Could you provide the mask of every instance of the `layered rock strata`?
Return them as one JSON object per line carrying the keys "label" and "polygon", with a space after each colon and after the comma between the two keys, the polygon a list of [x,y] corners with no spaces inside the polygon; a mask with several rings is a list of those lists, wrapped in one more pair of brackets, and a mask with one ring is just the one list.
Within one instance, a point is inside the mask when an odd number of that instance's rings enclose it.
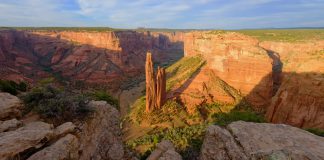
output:
{"label": "layered rock strata", "polygon": [[[281,80],[281,84],[272,100],[270,105],[267,110],[266,117],[269,122],[278,123],[284,123],[303,128],[319,128],[324,129],[323,119],[324,113],[324,65],[323,61],[324,57],[324,43],[320,41],[319,42],[309,43],[278,43],[264,42],[264,46],[279,54],[283,63],[283,71],[280,78]],[[284,50],[285,47],[288,50]]]}
{"label": "layered rock strata", "polygon": [[121,84],[125,79],[135,76],[142,75],[144,66],[146,51],[151,50],[157,63],[166,63],[171,60],[175,60],[182,56],[183,50],[183,35],[180,31],[176,33],[150,32],[122,31],[100,32],[74,32],[70,31],[56,32],[35,32],[8,30],[1,30],[0,35],[0,75],[6,79],[17,81],[33,81],[48,77],[53,76],[61,80],[66,80],[74,82],[82,81],[92,84],[98,84],[102,85],[108,83],[111,88],[118,89]]}
{"label": "layered rock strata", "polygon": [[[207,63],[206,67],[202,70],[194,77],[193,81],[201,81],[200,93],[204,89],[203,85],[208,83],[208,77],[204,76],[206,71],[208,72],[212,71],[215,76],[219,78],[227,84],[237,90],[243,96],[254,106],[257,108],[262,108],[271,102],[270,101],[272,94],[272,87],[273,83],[272,74],[272,67],[273,59],[270,58],[267,51],[258,46],[258,40],[252,38],[238,33],[231,32],[225,33],[203,32],[190,32],[185,34],[184,48],[186,56],[202,55],[206,59]],[[225,93],[223,89],[218,91],[212,91],[219,94],[212,94],[213,97],[218,97],[218,101],[229,102],[235,102],[234,97]],[[197,87],[195,83],[193,83],[186,88],[186,93],[195,92]],[[197,80],[200,78],[205,78],[203,79]],[[184,101],[188,101],[185,98]],[[199,101],[204,101],[203,99]]]}

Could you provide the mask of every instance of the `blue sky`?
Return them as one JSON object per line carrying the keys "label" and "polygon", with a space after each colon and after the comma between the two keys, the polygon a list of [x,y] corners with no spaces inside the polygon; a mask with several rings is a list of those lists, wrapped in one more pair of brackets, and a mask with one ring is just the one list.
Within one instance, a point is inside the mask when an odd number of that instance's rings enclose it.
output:
{"label": "blue sky", "polygon": [[145,27],[154,28],[219,29],[261,28],[266,28],[275,27],[279,28],[290,27],[324,27],[324,0],[0,0],[0,26],[102,26],[120,28],[130,28]]}

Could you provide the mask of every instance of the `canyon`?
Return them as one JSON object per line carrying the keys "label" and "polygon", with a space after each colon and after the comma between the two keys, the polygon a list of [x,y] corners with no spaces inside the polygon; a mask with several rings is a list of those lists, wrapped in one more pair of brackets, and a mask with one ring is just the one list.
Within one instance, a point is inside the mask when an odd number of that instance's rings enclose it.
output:
{"label": "canyon", "polygon": [[[323,65],[321,61],[323,57],[324,41],[314,41],[295,43],[284,42],[260,41],[255,38],[234,32],[221,33],[210,31],[174,32],[156,32],[118,31],[102,32],[42,31],[26,31],[4,30],[0,32],[0,75],[6,79],[18,81],[23,80],[30,82],[52,76],[61,79],[67,80],[73,84],[87,86],[82,83],[92,84],[99,86],[105,85],[110,90],[122,95],[122,90],[134,86],[126,80],[141,77],[138,81],[143,81],[144,73],[144,64],[147,51],[151,51],[154,61],[154,65],[164,66],[177,60],[183,56],[186,57],[202,55],[207,64],[200,68],[198,72],[187,81],[191,83],[184,85],[171,94],[167,94],[169,98],[176,97],[187,107],[189,112],[199,105],[218,101],[226,103],[239,103],[243,98],[251,104],[255,110],[266,113],[268,121],[279,123],[287,123],[300,127],[316,127],[323,128],[322,119],[318,119],[323,113]],[[298,108],[306,111],[288,114],[288,112],[294,111]],[[282,113],[275,113],[279,110],[287,111],[286,116]],[[313,108],[311,113],[307,112],[309,105]],[[299,91],[302,84],[303,90]],[[287,106],[293,106],[289,110]]]}
{"label": "canyon", "polygon": [[[53,78],[57,86],[84,90],[96,88],[109,92],[119,100],[119,111],[104,101],[90,101],[88,105],[96,111],[84,122],[67,122],[55,126],[41,119],[29,120],[29,115],[23,113],[24,104],[17,97],[0,92],[0,129],[1,145],[0,158],[7,159],[21,156],[25,159],[65,159],[130,159],[134,154],[125,147],[123,142],[145,135],[151,135],[173,128],[198,125],[201,121],[206,122],[212,117],[207,115],[209,105],[232,106],[224,110],[220,107],[215,109],[222,113],[237,109],[241,110],[248,109],[264,117],[267,123],[234,122],[224,127],[208,124],[199,154],[199,159],[253,159],[275,157],[299,159],[322,159],[323,138],[313,135],[301,129],[324,129],[324,40],[309,40],[296,42],[276,41],[266,41],[235,31],[177,31],[173,32],[124,30],[103,32],[18,30],[0,30],[0,79],[17,81],[27,81],[31,87],[36,86],[44,79]],[[156,145],[147,159],[181,159],[181,156],[170,141],[162,141]],[[15,143],[22,143],[21,147],[4,148]],[[139,118],[141,122],[132,123],[128,120],[134,117]],[[168,120],[173,118],[176,122],[169,124]],[[33,136],[35,128],[40,134]],[[160,118],[162,122],[151,123]],[[292,145],[289,141],[297,142]],[[197,113],[202,116],[197,118]]]}
{"label": "canyon", "polygon": [[68,79],[71,81],[83,81],[90,84],[110,84],[106,86],[116,90],[121,86],[121,82],[140,73],[144,73],[142,69],[144,66],[146,52],[151,51],[157,63],[165,63],[171,60],[176,60],[180,57],[183,46],[183,33],[169,33],[124,31],[101,33],[73,32],[41,32],[33,31],[29,32],[10,30],[5,30],[0,32],[0,47],[1,75],[7,79],[14,80],[24,80],[30,82],[51,76],[55,76],[62,79]]}

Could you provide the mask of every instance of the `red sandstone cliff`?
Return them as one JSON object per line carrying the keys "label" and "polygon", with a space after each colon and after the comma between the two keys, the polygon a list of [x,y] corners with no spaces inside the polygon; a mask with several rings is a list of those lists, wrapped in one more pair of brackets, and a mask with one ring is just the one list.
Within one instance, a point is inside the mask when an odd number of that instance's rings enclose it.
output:
{"label": "red sandstone cliff", "polygon": [[181,32],[177,33],[144,32],[126,31],[104,32],[31,32],[8,30],[0,31],[0,56],[1,66],[0,75],[9,79],[17,80],[18,79],[33,80],[51,76],[54,74],[73,81],[78,80],[82,80],[91,83],[99,84],[106,83],[121,83],[123,78],[138,75],[143,73],[145,59],[145,55],[148,49],[152,51],[157,63],[163,63],[180,56],[183,48],[183,37]]}
{"label": "red sandstone cliff", "polygon": [[282,81],[277,93],[273,98],[270,106],[268,107],[266,117],[269,122],[278,123],[285,123],[304,128],[320,128],[324,129],[323,119],[324,115],[324,65],[323,61],[324,57],[324,41],[319,41],[315,42],[294,43],[262,42],[260,45],[267,49],[277,53],[280,55],[283,66],[283,72],[281,76]]}
{"label": "red sandstone cliff", "polygon": [[[232,103],[236,100],[221,87],[215,87],[218,82],[212,79],[213,75],[218,78],[219,82],[223,82],[237,90],[257,109],[265,110],[268,121],[275,123],[285,123],[304,128],[324,128],[323,124],[324,110],[324,82],[324,62],[323,64],[324,41],[291,43],[283,42],[260,42],[247,36],[235,33],[231,33],[215,34],[211,32],[194,32],[186,34],[184,43],[185,55],[190,56],[200,54],[204,56],[207,61],[207,65],[196,75],[191,78],[190,83],[183,91],[179,98],[186,104],[192,104],[195,106],[206,102],[209,103],[216,101],[228,102]],[[189,96],[193,93],[201,96]]]}
{"label": "red sandstone cliff", "polygon": [[[271,98],[272,94],[272,59],[270,58],[265,50],[258,46],[258,41],[250,37],[240,34],[232,32],[226,33],[200,32],[192,32],[186,34],[184,44],[185,56],[191,56],[201,54],[206,59],[207,63],[206,69],[204,69],[194,78],[192,85],[189,85],[185,91],[189,93],[193,90],[197,90],[197,84],[202,93],[204,88],[203,84],[210,84],[210,77],[203,75],[209,75],[204,72],[209,72],[216,77],[220,79],[240,92],[252,104],[256,107],[261,107],[267,104]],[[212,96],[214,101],[232,102],[235,101],[232,95],[225,94],[223,90],[215,91],[214,89]],[[200,81],[200,84],[195,83],[194,81]]]}

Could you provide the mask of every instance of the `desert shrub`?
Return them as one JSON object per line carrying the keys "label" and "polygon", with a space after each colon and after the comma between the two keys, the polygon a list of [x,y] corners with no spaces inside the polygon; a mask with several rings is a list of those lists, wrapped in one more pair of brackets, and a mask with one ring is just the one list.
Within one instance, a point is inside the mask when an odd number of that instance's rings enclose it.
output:
{"label": "desert shrub", "polygon": [[24,92],[26,91],[28,86],[27,85],[25,82],[20,82],[17,84],[16,82],[8,80],[0,80],[0,91],[5,92],[7,92],[13,95],[17,95],[19,91]]}
{"label": "desert shrub", "polygon": [[23,82],[19,82],[19,85],[18,83],[17,88],[19,91],[26,92],[28,87],[27,83]]}
{"label": "desert shrub", "polygon": [[45,78],[40,80],[39,82],[38,80],[38,85],[40,86],[44,86],[54,83],[55,79],[56,78],[50,77],[49,78]]}
{"label": "desert shrub", "polygon": [[306,129],[306,130],[314,134],[319,136],[324,137],[324,130],[315,128],[310,128]]}
{"label": "desert shrub", "polygon": [[134,122],[138,124],[142,122],[143,118],[144,119],[146,118],[144,117],[146,113],[145,112],[145,108],[146,100],[145,96],[143,96],[141,97],[135,101],[134,106],[129,115],[130,119]]}
{"label": "desert shrub", "polygon": [[126,142],[126,145],[131,148],[134,149],[139,146],[144,145],[149,145],[149,146],[146,151],[143,152],[142,157],[143,158],[148,155],[145,153],[150,153],[155,147],[155,145],[163,140],[170,140],[174,145],[177,151],[182,155],[184,159],[188,158],[193,154],[197,154],[194,156],[197,156],[201,147],[203,140],[204,132],[205,134],[206,125],[197,125],[193,126],[189,126],[180,128],[173,128],[166,130],[157,132],[157,133],[149,135],[146,135],[135,140],[133,140]]}
{"label": "desert shrub", "polygon": [[154,110],[150,113],[146,113],[145,110],[145,106],[146,100],[144,95],[143,97],[139,98],[134,104],[133,110],[131,111],[130,115],[131,119],[133,122],[140,123],[144,120],[152,125],[155,124],[163,123],[164,122],[172,122],[174,118],[174,117],[178,116],[181,111],[185,111],[185,108],[173,100],[169,100],[159,109]]}
{"label": "desert shrub", "polygon": [[260,115],[250,110],[233,110],[228,113],[221,112],[219,113],[215,113],[213,116],[217,125],[225,126],[231,123],[231,122],[243,120],[242,121],[250,122],[254,122],[259,123],[266,122],[263,116]]}
{"label": "desert shrub", "polygon": [[105,91],[95,91],[91,93],[90,92],[90,96],[94,99],[93,100],[101,101],[105,101],[110,104],[117,108],[118,110],[119,108],[119,103],[118,99],[116,99],[107,92]]}
{"label": "desert shrub", "polygon": [[25,109],[25,113],[28,113],[30,111],[34,111],[41,115],[45,119],[53,121],[54,123],[58,123],[68,121],[72,121],[77,119],[81,120],[87,116],[93,110],[87,104],[89,100],[86,96],[59,90],[50,85],[45,86],[33,88],[31,91],[21,95],[21,98],[25,104],[26,108]]}

